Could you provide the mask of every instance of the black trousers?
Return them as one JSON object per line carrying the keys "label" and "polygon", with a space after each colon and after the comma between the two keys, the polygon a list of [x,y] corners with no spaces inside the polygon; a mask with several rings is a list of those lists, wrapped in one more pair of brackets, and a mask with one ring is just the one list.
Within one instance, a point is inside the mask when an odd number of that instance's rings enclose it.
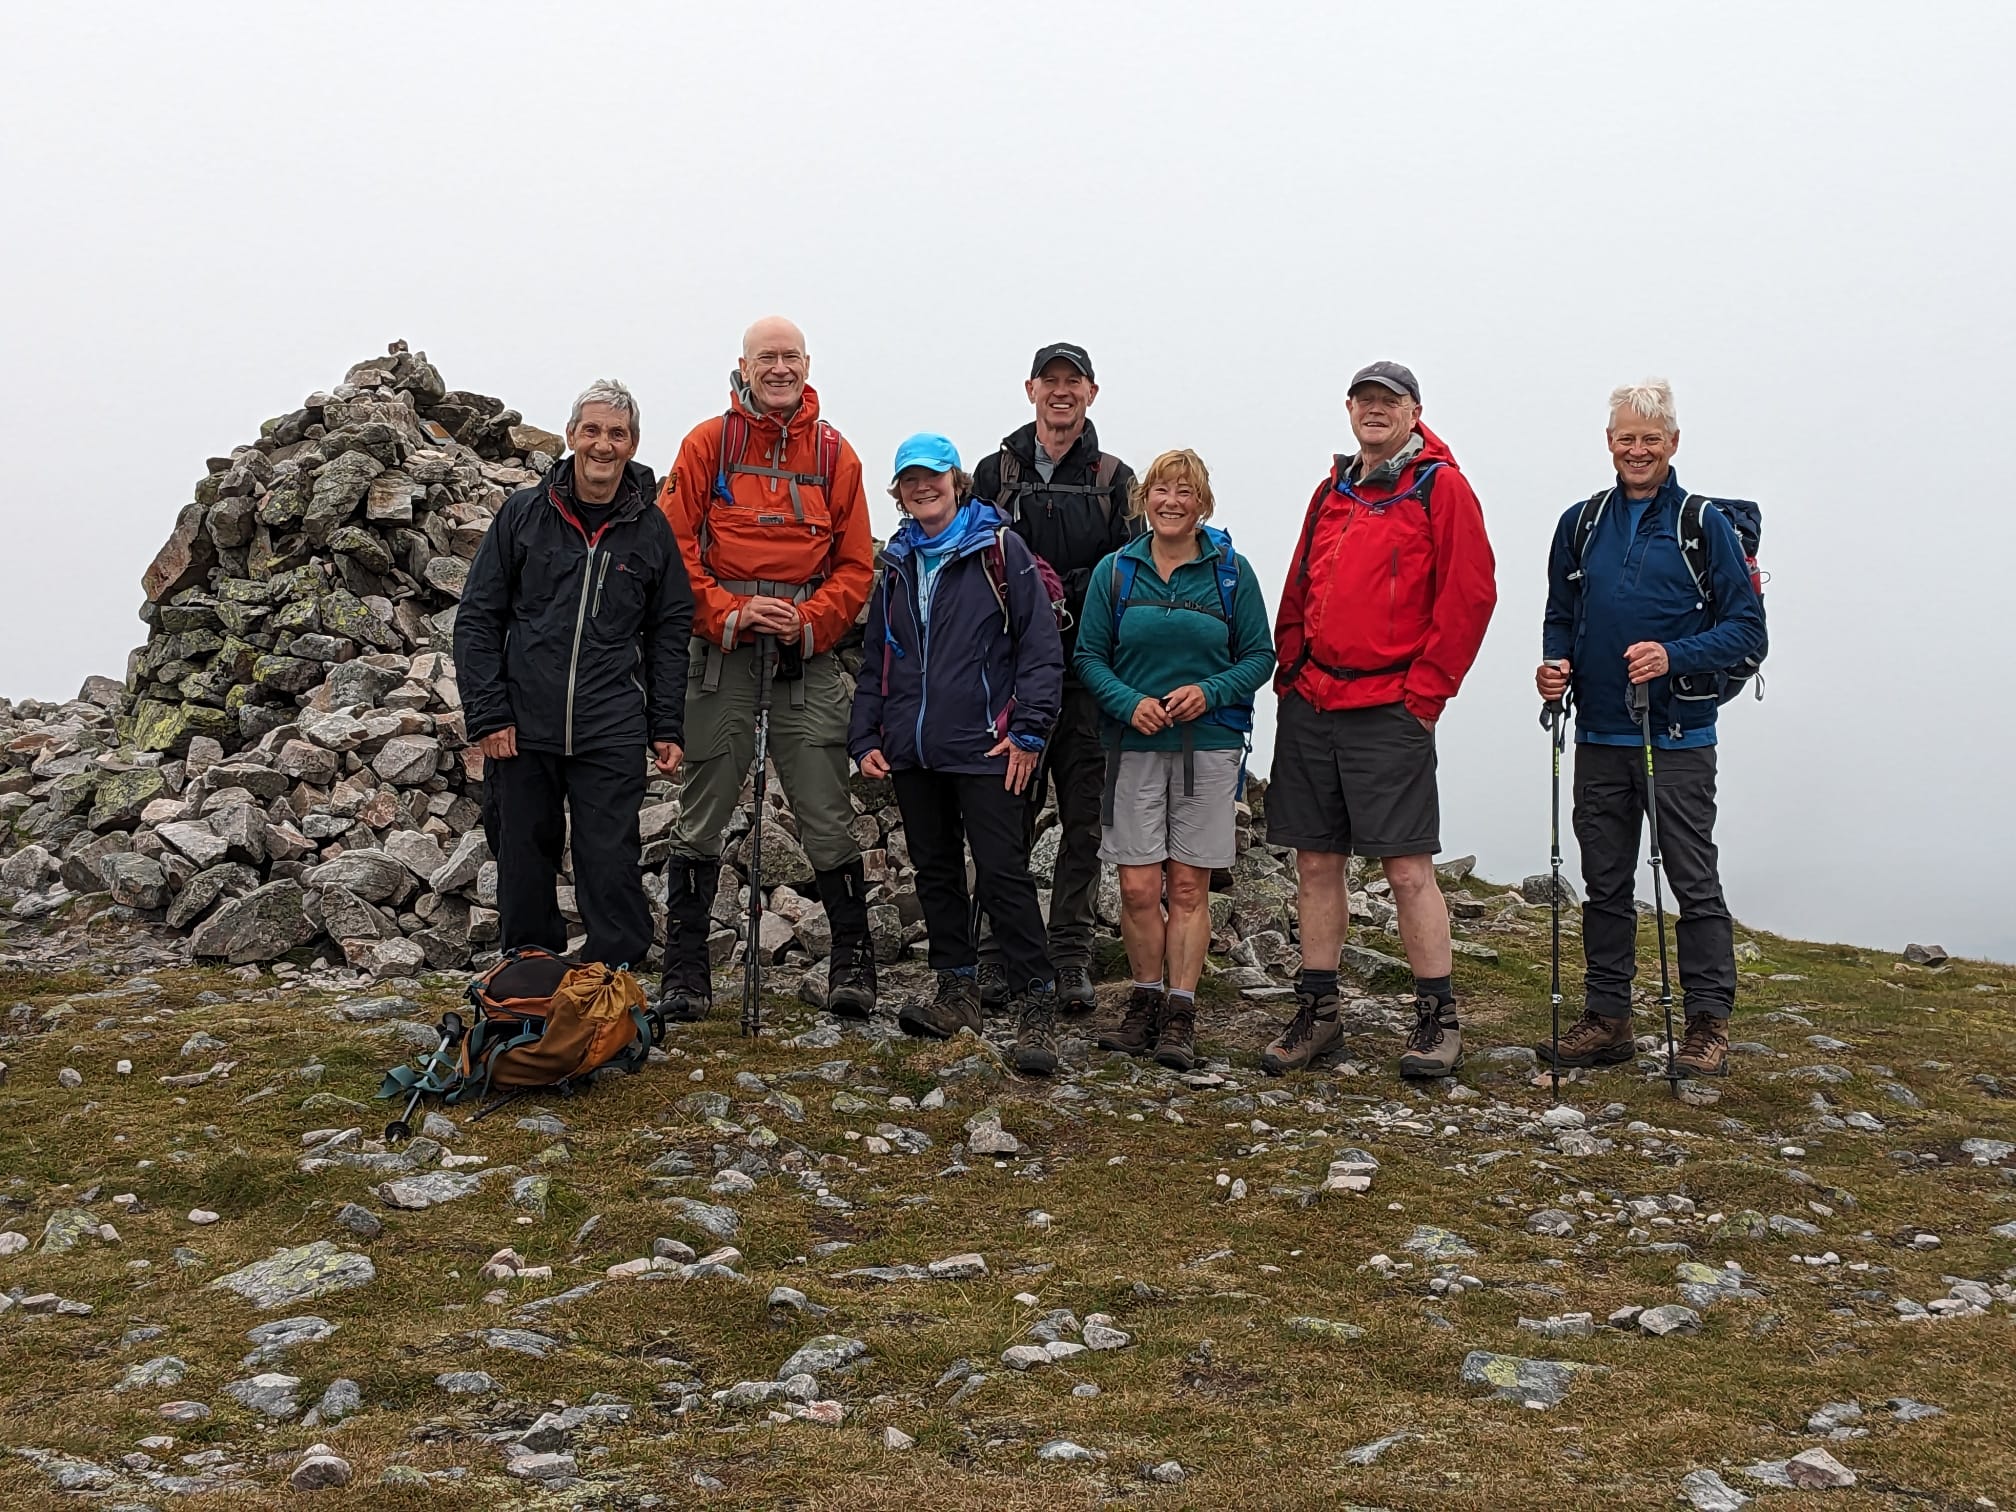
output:
{"label": "black trousers", "polygon": [[971,968],[977,963],[964,854],[971,845],[980,904],[990,920],[1011,992],[1050,982],[1054,975],[1046,947],[1036,888],[1028,863],[1026,800],[1006,789],[1000,775],[943,773],[917,769],[897,769],[892,775],[928,932],[930,965],[935,972]]}
{"label": "black trousers", "polygon": [[497,863],[501,947],[537,946],[563,954],[568,930],[557,903],[556,886],[569,836],[569,817],[576,898],[588,933],[582,958],[615,966],[641,966],[653,940],[653,923],[642,880],[639,814],[647,784],[643,750],[627,748],[573,754],[521,751],[519,756],[485,763],[484,823]]}
{"label": "black trousers", "polygon": [[[1618,1018],[1630,1013],[1637,929],[1634,889],[1647,787],[1643,747],[1579,744],[1575,747],[1573,828],[1579,845],[1587,900],[1582,913],[1586,969],[1585,1000],[1589,1011]],[[1706,748],[1653,752],[1663,873],[1679,917],[1674,927],[1679,977],[1687,1013],[1727,1018],[1732,1011],[1737,983],[1732,922],[1720,883],[1714,831],[1716,816],[1716,749]]]}
{"label": "black trousers", "polygon": [[[1101,717],[1094,695],[1074,682],[1066,682],[1059,719],[1047,743],[1036,781],[1025,792],[1024,851],[1033,843],[1035,823],[1043,802],[1043,784],[1054,786],[1061,829],[1060,848],[1055,867],[1047,935],[1049,956],[1056,965],[1090,967],[1094,931],[1096,891],[1100,876],[1101,810],[1108,752],[1101,741]],[[980,955],[991,964],[1002,956],[991,934],[983,935]]]}

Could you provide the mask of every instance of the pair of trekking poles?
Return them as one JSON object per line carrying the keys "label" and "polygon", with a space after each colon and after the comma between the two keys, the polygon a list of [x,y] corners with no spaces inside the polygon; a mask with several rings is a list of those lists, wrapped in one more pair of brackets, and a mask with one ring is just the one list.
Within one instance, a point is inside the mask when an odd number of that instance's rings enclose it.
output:
{"label": "pair of trekking poles", "polygon": [[[1572,701],[1565,689],[1561,697],[1544,703],[1540,724],[1549,732],[1552,751],[1552,805],[1550,863],[1551,964],[1550,975],[1551,1023],[1551,1101],[1559,1103],[1560,1073],[1559,1049],[1562,996],[1561,979],[1561,870],[1560,789],[1562,760]],[[1634,683],[1629,690],[1629,707],[1640,729],[1645,769],[1645,805],[1650,837],[1650,865],[1652,873],[1660,964],[1660,996],[1667,1050],[1665,1077],[1676,1096],[1680,1077],[1674,1040],[1673,1005],[1663,894],[1663,864],[1656,802],[1656,775],[1649,712],[1649,683]]]}

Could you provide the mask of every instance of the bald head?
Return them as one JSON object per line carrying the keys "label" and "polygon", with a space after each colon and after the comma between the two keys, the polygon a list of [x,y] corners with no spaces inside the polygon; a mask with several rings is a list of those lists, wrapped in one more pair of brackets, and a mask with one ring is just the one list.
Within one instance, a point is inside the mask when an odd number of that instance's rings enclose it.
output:
{"label": "bald head", "polygon": [[800,404],[809,374],[809,358],[803,333],[793,322],[780,316],[768,316],[753,323],[744,334],[739,370],[755,405],[765,413],[790,413]]}
{"label": "bald head", "polygon": [[753,323],[744,333],[742,355],[746,358],[753,357],[766,349],[806,351],[805,337],[798,326],[788,319],[780,316],[767,316]]}

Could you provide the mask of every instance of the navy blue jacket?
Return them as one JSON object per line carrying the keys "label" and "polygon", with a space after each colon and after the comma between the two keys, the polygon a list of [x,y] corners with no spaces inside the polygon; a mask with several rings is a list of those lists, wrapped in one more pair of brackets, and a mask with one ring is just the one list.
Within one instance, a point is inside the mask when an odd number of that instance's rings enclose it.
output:
{"label": "navy blue jacket", "polygon": [[469,741],[515,725],[520,750],[560,753],[643,748],[650,740],[683,743],[683,721],[693,600],[681,553],[663,513],[655,506],[655,480],[647,467],[631,461],[605,521],[590,537],[573,511],[571,455],[534,485],[515,493],[501,506],[472,561],[455,620],[454,655]]}
{"label": "navy blue jacket", "polygon": [[975,774],[1005,773],[1007,757],[987,755],[1006,732],[1025,748],[1040,749],[1061,708],[1064,662],[1057,622],[1028,547],[1012,530],[1003,537],[1008,593],[1007,624],[981,556],[1004,520],[990,503],[973,499],[946,529],[958,534],[951,558],[935,571],[926,635],[918,612],[916,546],[924,537],[914,521],[906,521],[884,551],[881,584],[872,596],[847,748],[855,760],[878,748],[892,767]]}
{"label": "navy blue jacket", "polygon": [[1715,609],[1702,602],[1679,544],[1677,526],[1686,491],[1672,472],[1631,529],[1632,504],[1616,484],[1586,548],[1581,581],[1575,581],[1574,529],[1582,503],[1569,507],[1557,525],[1549,555],[1549,589],[1543,625],[1543,658],[1570,661],[1578,743],[1637,745],[1642,737],[1629,707],[1624,649],[1640,641],[1656,641],[1666,648],[1671,670],[1650,684],[1650,716],[1655,746],[1668,749],[1713,745],[1718,704],[1713,694],[1691,699],[1675,692],[1674,678],[1734,667],[1747,657],[1763,657],[1767,644],[1764,614],[1734,529],[1716,509],[1704,510],[1704,528]]}

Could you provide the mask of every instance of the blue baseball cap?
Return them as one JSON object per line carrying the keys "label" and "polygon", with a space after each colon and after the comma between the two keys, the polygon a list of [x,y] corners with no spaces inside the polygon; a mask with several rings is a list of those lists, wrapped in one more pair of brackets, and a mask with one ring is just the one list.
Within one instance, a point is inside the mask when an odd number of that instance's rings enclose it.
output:
{"label": "blue baseball cap", "polygon": [[946,437],[933,433],[917,433],[904,440],[896,450],[892,479],[911,467],[921,467],[938,474],[961,468],[960,457],[955,445]]}

